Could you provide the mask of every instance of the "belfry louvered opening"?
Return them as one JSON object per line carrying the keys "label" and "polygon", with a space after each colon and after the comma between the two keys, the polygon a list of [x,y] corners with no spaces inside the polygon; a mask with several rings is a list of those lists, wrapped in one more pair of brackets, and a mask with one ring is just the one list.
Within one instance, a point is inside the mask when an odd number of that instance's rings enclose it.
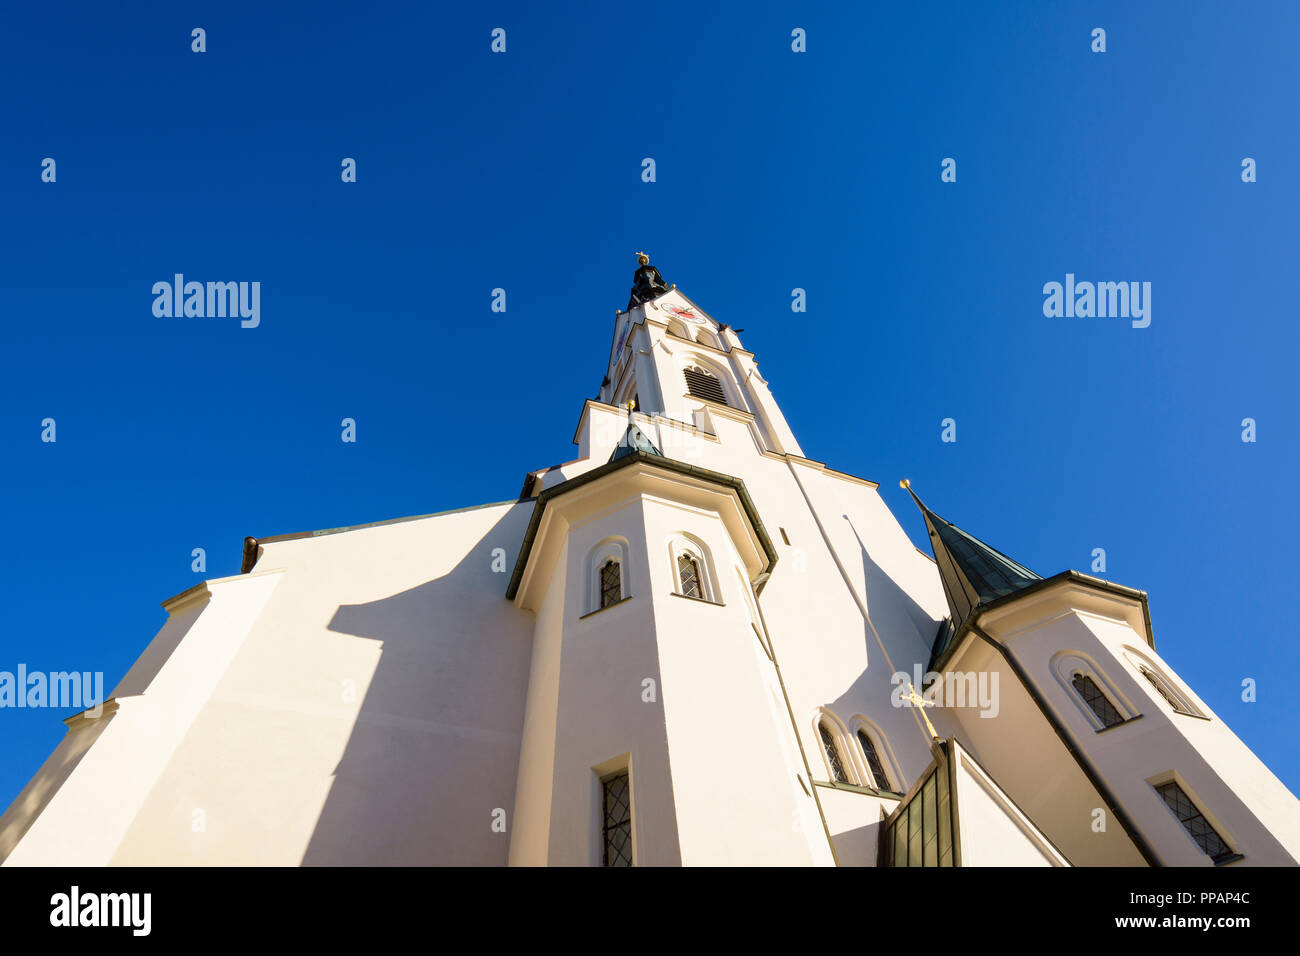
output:
{"label": "belfry louvered opening", "polygon": [[704,399],[725,405],[729,404],[721,383],[715,375],[699,367],[690,367],[685,369],[684,373],[688,391],[691,396]]}

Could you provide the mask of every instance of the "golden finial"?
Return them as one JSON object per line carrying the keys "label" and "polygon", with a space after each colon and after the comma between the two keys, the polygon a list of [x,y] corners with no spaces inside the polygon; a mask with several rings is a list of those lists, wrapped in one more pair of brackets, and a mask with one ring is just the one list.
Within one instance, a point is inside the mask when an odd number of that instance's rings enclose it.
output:
{"label": "golden finial", "polygon": [[637,252],[638,263],[641,265],[647,265],[649,262],[649,258],[647,254],[643,252]]}
{"label": "golden finial", "polygon": [[910,480],[905,478],[905,479],[900,480],[899,484],[900,488],[906,489],[910,489]]}
{"label": "golden finial", "polygon": [[626,402],[625,401],[624,406],[630,414],[632,412],[635,406],[635,400],[630,400]]}
{"label": "golden finial", "polygon": [[921,712],[921,716],[930,734],[933,739],[941,739],[935,730],[924,709],[929,706],[934,706],[934,701],[928,701],[923,697],[917,693],[910,681],[906,684],[910,692],[901,699],[909,701],[914,706],[919,706]]}

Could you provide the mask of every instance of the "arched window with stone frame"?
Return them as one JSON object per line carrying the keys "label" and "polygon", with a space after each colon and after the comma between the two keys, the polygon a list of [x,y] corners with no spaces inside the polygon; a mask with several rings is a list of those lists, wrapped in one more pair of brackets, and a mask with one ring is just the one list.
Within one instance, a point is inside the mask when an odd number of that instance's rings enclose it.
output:
{"label": "arched window with stone frame", "polygon": [[889,754],[885,744],[883,733],[873,724],[860,717],[855,717],[851,723],[854,737],[857,741],[861,750],[866,777],[865,784],[879,790],[893,792],[897,789],[893,783],[894,775],[891,770]]}
{"label": "arched window with stone frame", "polygon": [[1120,692],[1116,686],[1090,658],[1078,651],[1062,651],[1052,658],[1052,669],[1057,679],[1079,711],[1096,731],[1103,731],[1137,717],[1139,713]]}
{"label": "arched window with stone frame", "polygon": [[851,771],[852,765],[848,755],[843,729],[828,711],[820,710],[817,715],[815,724],[829,780],[834,783],[856,784]]}
{"label": "arched window with stone frame", "polygon": [[697,332],[696,337],[696,341],[700,344],[717,349],[722,349],[721,341],[715,332],[708,328],[701,327]]}
{"label": "arched window with stone frame", "polygon": [[611,537],[600,542],[588,552],[587,573],[588,585],[584,613],[590,613],[610,607],[630,597],[629,587],[628,546],[626,540],[620,537]]}
{"label": "arched window with stone frame", "polygon": [[669,550],[675,593],[682,596],[715,603],[721,603],[717,583],[709,550],[701,541],[690,535],[680,533],[672,537]]}
{"label": "arched window with stone frame", "polygon": [[1146,681],[1175,712],[1184,715],[1208,719],[1187,694],[1164,671],[1161,667],[1148,657],[1132,647],[1125,647],[1125,653],[1129,661]]}

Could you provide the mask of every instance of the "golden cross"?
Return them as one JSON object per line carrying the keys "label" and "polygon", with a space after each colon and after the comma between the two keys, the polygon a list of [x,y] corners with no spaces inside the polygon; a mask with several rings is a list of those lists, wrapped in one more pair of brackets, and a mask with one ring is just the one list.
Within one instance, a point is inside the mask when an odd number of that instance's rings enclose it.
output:
{"label": "golden cross", "polygon": [[915,707],[919,707],[923,721],[933,739],[941,739],[935,730],[924,709],[929,706],[934,706],[935,702],[931,700],[927,700],[916,691],[910,680],[907,684],[909,693],[901,698],[911,703]]}

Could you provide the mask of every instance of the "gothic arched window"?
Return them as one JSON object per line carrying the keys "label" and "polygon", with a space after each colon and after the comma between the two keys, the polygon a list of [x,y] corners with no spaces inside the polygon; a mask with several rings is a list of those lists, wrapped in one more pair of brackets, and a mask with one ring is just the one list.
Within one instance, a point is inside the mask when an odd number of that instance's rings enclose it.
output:
{"label": "gothic arched window", "polygon": [[868,769],[873,779],[873,786],[880,790],[891,790],[891,785],[876,747],[870,735],[865,729],[860,727],[856,734],[861,745]]}
{"label": "gothic arched window", "polygon": [[1124,719],[1090,676],[1077,672],[1073,677],[1071,683],[1077,693],[1102,724],[1103,729],[1121,723]]}
{"label": "gothic arched window", "polygon": [[1052,670],[1064,691],[1097,733],[1139,717],[1139,711],[1096,662],[1081,651],[1063,650],[1054,655],[1051,661]]}
{"label": "gothic arched window", "polygon": [[1126,648],[1128,658],[1142,675],[1175,712],[1190,716],[1205,717],[1185,694],[1160,670],[1158,666],[1139,653],[1130,648]]}
{"label": "gothic arched window", "polygon": [[845,768],[845,763],[835,733],[828,720],[824,718],[818,722],[818,730],[824,750],[833,782],[850,783]]}
{"label": "gothic arched window", "polygon": [[584,616],[617,604],[631,596],[627,590],[630,585],[627,542],[618,536],[601,541],[589,553],[586,560],[587,565],[588,585],[583,610]]}
{"label": "gothic arched window", "polygon": [[683,370],[689,394],[693,397],[699,398],[725,405],[729,404],[721,382],[715,374],[699,366],[691,366]]}
{"label": "gothic arched window", "polygon": [[669,552],[676,593],[682,596],[720,604],[721,600],[709,551],[698,539],[684,533],[673,535],[669,543]]}

